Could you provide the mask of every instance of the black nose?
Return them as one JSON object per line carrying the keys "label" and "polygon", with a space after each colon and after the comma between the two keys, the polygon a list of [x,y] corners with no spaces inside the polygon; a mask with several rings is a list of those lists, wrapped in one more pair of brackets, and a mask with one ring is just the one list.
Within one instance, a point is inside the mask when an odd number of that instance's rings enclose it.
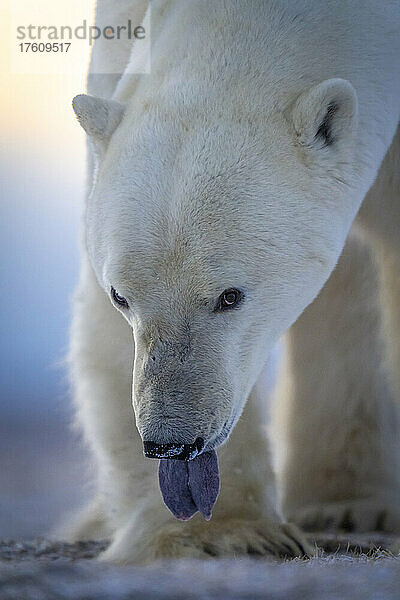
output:
{"label": "black nose", "polygon": [[199,436],[193,444],[186,444],[172,443],[160,444],[155,442],[147,441],[143,442],[145,457],[152,458],[159,458],[157,459],[166,458],[175,459],[188,461],[193,459],[200,453],[204,446],[204,439]]}

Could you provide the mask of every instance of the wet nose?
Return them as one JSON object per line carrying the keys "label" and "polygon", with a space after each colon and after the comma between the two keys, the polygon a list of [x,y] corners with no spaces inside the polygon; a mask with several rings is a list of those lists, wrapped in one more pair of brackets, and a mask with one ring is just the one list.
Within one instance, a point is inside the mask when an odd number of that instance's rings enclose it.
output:
{"label": "wet nose", "polygon": [[145,457],[163,459],[161,458],[166,458],[189,461],[196,457],[200,453],[204,446],[204,438],[198,437],[193,444],[172,443],[160,444],[156,442],[148,441],[143,441],[144,453]]}

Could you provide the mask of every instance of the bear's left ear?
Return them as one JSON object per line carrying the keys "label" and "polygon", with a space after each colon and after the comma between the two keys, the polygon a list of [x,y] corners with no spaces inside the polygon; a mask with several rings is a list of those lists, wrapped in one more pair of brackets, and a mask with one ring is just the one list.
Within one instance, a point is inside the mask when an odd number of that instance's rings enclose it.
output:
{"label": "bear's left ear", "polygon": [[122,119],[125,109],[124,105],[112,100],[108,100],[83,94],[81,94],[73,98],[72,104],[74,111],[79,122],[83,128],[96,144],[101,147],[105,146]]}
{"label": "bear's left ear", "polygon": [[324,81],[301,94],[294,104],[292,111],[292,120],[299,142],[306,147],[319,149],[334,146],[352,132],[357,118],[357,95],[352,85],[347,80],[337,78]]}

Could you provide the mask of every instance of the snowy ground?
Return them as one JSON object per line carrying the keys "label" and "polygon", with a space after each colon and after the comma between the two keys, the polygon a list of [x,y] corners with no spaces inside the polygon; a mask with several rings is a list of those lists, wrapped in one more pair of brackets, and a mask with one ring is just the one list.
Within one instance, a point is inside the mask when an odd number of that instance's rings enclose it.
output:
{"label": "snowy ground", "polygon": [[24,543],[3,542],[0,546],[0,600],[218,600],[400,600],[400,560],[383,551],[370,551],[368,556],[358,551],[376,543],[391,543],[392,540],[366,536],[350,536],[351,543],[348,549],[345,536],[336,538],[329,536],[318,541],[330,548],[335,547],[339,550],[334,554],[321,553],[319,557],[306,561],[284,561],[248,559],[241,559],[198,561],[173,561],[155,564],[149,567],[113,567],[98,563],[92,558],[105,546],[93,543],[72,545],[50,543],[40,539]]}

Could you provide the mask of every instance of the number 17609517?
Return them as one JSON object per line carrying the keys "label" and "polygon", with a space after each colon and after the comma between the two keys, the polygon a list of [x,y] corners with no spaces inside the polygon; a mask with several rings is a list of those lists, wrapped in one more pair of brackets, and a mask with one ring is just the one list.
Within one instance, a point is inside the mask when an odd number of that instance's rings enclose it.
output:
{"label": "number 17609517", "polygon": [[56,42],[52,43],[50,42],[46,43],[42,42],[38,43],[33,42],[23,42],[19,44],[20,52],[67,52],[72,44],[69,42]]}

